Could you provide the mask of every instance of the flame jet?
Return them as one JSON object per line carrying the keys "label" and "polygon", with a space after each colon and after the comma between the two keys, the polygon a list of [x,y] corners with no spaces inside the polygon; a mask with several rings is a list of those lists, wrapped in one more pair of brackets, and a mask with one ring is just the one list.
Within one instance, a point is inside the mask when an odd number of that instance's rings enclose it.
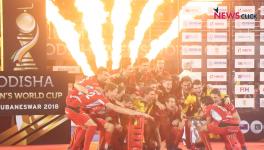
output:
{"label": "flame jet", "polygon": [[[221,0],[220,0],[216,2],[205,2],[193,1],[187,2],[180,11],[179,15],[174,18],[172,22],[167,31],[163,33],[160,37],[152,41],[150,45],[151,46],[150,50],[147,54],[146,57],[150,60],[155,59],[159,52],[164,48],[168,47],[173,40],[177,38],[178,38],[179,34],[183,27],[183,24],[184,20],[191,20],[195,18],[195,16],[201,15],[207,13],[209,13],[209,10],[214,8],[223,1]],[[199,12],[198,14],[188,13],[184,13],[183,9],[188,8],[188,7],[193,8],[199,8]],[[180,16],[181,18],[178,17]]]}
{"label": "flame jet", "polygon": [[54,26],[60,39],[65,43],[72,56],[77,63],[81,68],[83,72],[86,76],[89,76],[94,75],[94,74],[89,65],[86,58],[85,54],[80,50],[79,39],[80,37],[77,31],[75,30],[74,25],[73,23],[69,21],[64,19],[59,13],[59,9],[53,4],[52,0],[46,0],[46,14],[48,21],[52,23]]}
{"label": "flame jet", "polygon": [[111,21],[113,25],[113,32],[112,49],[113,47],[112,56],[112,60],[113,62],[112,67],[113,69],[117,69],[119,66],[120,61],[121,57],[122,43],[125,38],[126,34],[126,27],[131,16],[131,0],[115,0],[115,2],[112,11],[111,17]]}
{"label": "flame jet", "polygon": [[82,18],[86,31],[87,31],[89,40],[91,44],[91,48],[96,58],[96,66],[99,67],[107,67],[108,56],[106,48],[103,37],[103,24],[106,22],[108,14],[104,9],[104,4],[99,0],[75,0],[75,5],[79,11],[83,14],[83,18]]}
{"label": "flame jet", "polygon": [[163,0],[148,0],[145,6],[142,11],[141,15],[140,16],[139,22],[136,27],[135,29],[135,33],[134,38],[129,44],[130,52],[130,56],[132,64],[136,62],[135,61],[138,56],[139,47],[142,42],[143,39],[146,31],[154,21],[154,16],[155,12],[160,5],[165,1]]}

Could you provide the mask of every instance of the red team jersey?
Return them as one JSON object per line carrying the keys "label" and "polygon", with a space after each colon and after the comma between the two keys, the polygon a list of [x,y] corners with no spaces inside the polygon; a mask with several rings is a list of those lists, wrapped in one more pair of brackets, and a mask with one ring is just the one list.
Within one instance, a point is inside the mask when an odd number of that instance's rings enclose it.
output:
{"label": "red team jersey", "polygon": [[88,89],[87,87],[88,93],[89,94],[82,94],[80,95],[81,105],[81,109],[87,112],[89,112],[89,114],[99,114],[103,113],[100,111],[104,110],[105,106],[105,104],[109,103],[109,101],[106,97],[96,90],[94,88],[90,87]]}
{"label": "red team jersey", "polygon": [[[214,104],[206,107],[206,112],[205,110],[206,116],[207,118],[211,118],[211,122],[207,125],[208,129],[208,131],[212,133],[224,135],[228,134],[232,130],[237,132],[239,128],[238,123],[239,125],[239,120],[235,118],[233,118],[231,112],[227,110],[223,107],[219,105]],[[222,126],[221,128],[221,124],[224,125],[224,124],[229,126]],[[233,124],[232,125],[232,126],[229,125]],[[226,127],[228,128],[223,128]]]}
{"label": "red team jersey", "polygon": [[218,112],[216,113],[219,114],[224,121],[225,118],[229,118],[232,117],[230,112],[226,110],[227,109],[223,107],[215,104],[207,106],[205,111],[206,117],[212,118],[212,111]]}
{"label": "red team jersey", "polygon": [[88,94],[85,94],[74,89],[71,91],[70,95],[67,96],[66,101],[66,105],[65,111],[69,119],[70,119],[77,124],[80,125],[84,124],[91,116],[95,116],[93,117],[99,116],[105,114],[105,104],[109,103],[109,101],[102,93],[98,92],[95,88],[100,86],[99,85],[95,78],[88,78],[90,79],[85,79],[78,83],[83,86],[88,90]]}
{"label": "red team jersey", "polygon": [[226,104],[222,103],[221,106],[223,107],[232,114],[236,112],[237,111],[235,107],[232,103]]}

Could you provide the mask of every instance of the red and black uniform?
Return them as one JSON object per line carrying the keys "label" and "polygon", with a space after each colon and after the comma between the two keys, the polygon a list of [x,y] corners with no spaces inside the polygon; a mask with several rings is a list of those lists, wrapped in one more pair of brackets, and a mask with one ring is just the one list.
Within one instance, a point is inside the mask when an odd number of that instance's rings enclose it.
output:
{"label": "red and black uniform", "polygon": [[77,125],[83,126],[85,122],[87,122],[93,115],[93,117],[97,117],[96,115],[102,114],[102,112],[105,108],[105,104],[109,102],[109,100],[102,95],[102,94],[95,90],[96,87],[99,87],[99,85],[95,78],[90,78],[87,80],[82,80],[79,84],[83,86],[88,90],[88,94],[85,94],[81,92],[74,88],[67,97],[66,100],[66,106],[65,110],[66,114],[68,117],[70,119]]}
{"label": "red and black uniform", "polygon": [[[227,103],[229,104],[224,103],[224,100],[222,100],[222,102],[223,103],[219,104],[232,114],[236,113],[237,111],[235,107],[232,103]],[[236,135],[238,139],[241,146],[242,147],[246,147],[244,134],[242,132],[240,128]]]}
{"label": "red and black uniform", "polygon": [[[235,123],[232,123],[237,125],[239,124],[239,120],[232,117],[232,114],[223,107],[219,105],[215,104],[213,104],[206,107],[205,114],[207,118],[210,118],[211,122],[207,125],[208,131],[217,134],[228,134],[226,129],[224,128],[218,128],[222,122],[227,120],[231,120]],[[233,128],[237,129],[237,126],[230,126],[232,127],[230,128],[235,127]],[[218,118],[218,120],[216,119],[214,118]]]}
{"label": "red and black uniform", "polygon": [[67,97],[66,99],[66,103],[65,112],[67,117],[74,122],[77,126],[72,137],[70,147],[68,147],[72,150],[76,150],[81,148],[82,147],[82,143],[85,138],[84,149],[88,150],[93,136],[97,128],[97,126],[89,126],[88,128],[84,128],[84,124],[90,119],[91,119],[97,123],[98,127],[102,127],[105,123],[105,120],[101,118],[105,113],[105,104],[109,103],[109,100],[102,95],[102,94],[95,90],[96,87],[99,87],[99,85],[95,78],[88,78],[90,79],[82,80],[79,84],[83,86],[88,90],[88,94],[85,94],[81,92],[74,88]]}
{"label": "red and black uniform", "polygon": [[219,105],[225,108],[228,112],[232,114],[236,112],[237,112],[237,111],[234,105],[231,103],[226,104],[226,103],[223,102]]}
{"label": "red and black uniform", "polygon": [[207,118],[210,118],[210,122],[207,125],[208,132],[216,134],[220,134],[223,138],[225,142],[225,145],[227,150],[233,150],[233,149],[238,147],[239,150],[240,146],[241,145],[237,145],[236,141],[232,143],[228,137],[228,135],[237,133],[239,130],[239,120],[235,118],[232,117],[232,114],[223,107],[219,105],[215,104],[213,104],[208,106],[207,106],[205,110],[205,114]]}
{"label": "red and black uniform", "polygon": [[158,127],[157,118],[155,117],[156,111],[155,103],[153,102],[149,102],[149,104],[145,104],[145,112],[155,118],[153,119],[155,120],[147,120],[145,121],[144,130],[144,137],[145,141],[144,148],[142,149],[146,150],[151,149],[155,150],[160,148],[160,145],[155,145],[154,143],[160,144],[158,132],[157,132]]}
{"label": "red and black uniform", "polygon": [[[158,119],[159,117],[160,127],[159,129],[160,133],[162,142],[164,139],[166,142],[167,149],[173,149],[177,148],[180,141],[182,137],[183,133],[183,129],[178,126],[171,125],[174,120],[179,120],[177,121],[181,122],[181,110],[182,112],[181,106],[177,106],[177,110],[176,108],[175,111],[166,110],[158,112],[157,113]],[[158,115],[158,114],[162,114],[163,115]]]}

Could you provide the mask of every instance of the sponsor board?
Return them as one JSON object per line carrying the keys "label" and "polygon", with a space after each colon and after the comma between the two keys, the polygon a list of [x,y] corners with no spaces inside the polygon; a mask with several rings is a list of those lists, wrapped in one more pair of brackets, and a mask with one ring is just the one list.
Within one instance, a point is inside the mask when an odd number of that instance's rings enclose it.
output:
{"label": "sponsor board", "polygon": [[255,6],[235,6],[235,12],[239,12],[241,14],[254,14],[255,12]]}
{"label": "sponsor board", "polygon": [[264,55],[264,46],[261,45],[260,48],[260,55]]}
{"label": "sponsor board", "polygon": [[264,68],[264,59],[260,59],[260,68]]}
{"label": "sponsor board", "polygon": [[235,85],[235,94],[254,94],[255,90],[254,92],[254,85]]}
{"label": "sponsor board", "polygon": [[227,32],[208,32],[207,35],[207,42],[227,42]]}
{"label": "sponsor board", "polygon": [[225,59],[207,59],[207,68],[227,68],[227,60]]}
{"label": "sponsor board", "polygon": [[264,94],[264,85],[259,85],[260,94]]}
{"label": "sponsor board", "polygon": [[255,106],[254,102],[254,98],[235,98],[235,107],[240,108],[254,108],[254,104]]}
{"label": "sponsor board", "polygon": [[201,42],[202,40],[202,33],[198,32],[183,32],[182,35],[182,42]]}
{"label": "sponsor board", "polygon": [[245,120],[241,120],[239,125],[242,132],[244,134],[248,133],[250,128],[249,123]]}
{"label": "sponsor board", "polygon": [[256,134],[260,134],[263,130],[263,126],[262,122],[258,120],[254,120],[251,124],[250,128],[253,133]]}
{"label": "sponsor board", "polygon": [[207,81],[217,81],[215,82],[220,81],[227,81],[227,73],[225,72],[207,72]]}
{"label": "sponsor board", "polygon": [[254,72],[235,72],[235,81],[254,81]]}
{"label": "sponsor board", "polygon": [[235,68],[255,68],[254,65],[254,59],[235,59]]}
{"label": "sponsor board", "polygon": [[207,45],[207,55],[227,55],[227,45]]}
{"label": "sponsor board", "polygon": [[261,6],[260,9],[260,15],[264,15],[264,6]]}
{"label": "sponsor board", "polygon": [[201,59],[182,59],[182,65],[187,63],[191,63],[192,64],[192,68],[201,68]]}
{"label": "sponsor board", "polygon": [[260,32],[260,42],[264,42],[264,32]]}
{"label": "sponsor board", "polygon": [[255,47],[253,46],[235,46],[235,55],[254,55],[255,53]]}
{"label": "sponsor board", "polygon": [[255,20],[251,19],[236,19],[235,22],[235,29],[254,29],[255,27]]}
{"label": "sponsor board", "polygon": [[264,108],[264,98],[260,98],[259,103],[260,101],[260,107],[263,108]]}
{"label": "sponsor board", "polygon": [[222,93],[226,94],[227,92],[227,85],[210,85],[210,87],[219,89]]}
{"label": "sponsor board", "polygon": [[201,29],[202,27],[202,21],[197,19],[192,19],[194,20],[183,20],[182,29]]}
{"label": "sponsor board", "polygon": [[219,19],[208,19],[207,22],[207,28],[210,29],[227,29],[227,20]]}
{"label": "sponsor board", "polygon": [[260,19],[260,28],[263,29],[264,27],[264,19]]}
{"label": "sponsor board", "polygon": [[260,81],[264,81],[264,72],[260,72]]}
{"label": "sponsor board", "polygon": [[235,35],[235,42],[254,42],[255,40],[255,34],[252,32],[236,32]]}
{"label": "sponsor board", "polygon": [[2,72],[0,76],[0,115],[4,115],[17,114],[21,115],[24,114],[40,115],[49,114],[63,114],[65,113],[64,109],[65,105],[65,99],[68,94],[68,84],[71,78],[67,73],[63,72],[39,72],[35,71],[33,72]]}
{"label": "sponsor board", "polygon": [[182,46],[182,52],[181,50],[182,54],[183,55],[201,55],[202,53],[202,47],[199,45],[194,45],[190,46]]}

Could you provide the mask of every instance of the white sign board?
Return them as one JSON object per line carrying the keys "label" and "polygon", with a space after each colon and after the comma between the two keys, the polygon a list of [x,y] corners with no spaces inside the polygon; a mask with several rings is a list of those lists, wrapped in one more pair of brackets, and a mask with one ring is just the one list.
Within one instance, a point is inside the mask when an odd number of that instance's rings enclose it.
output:
{"label": "white sign board", "polygon": [[207,59],[207,68],[227,68],[227,60],[225,59]]}
{"label": "white sign board", "polygon": [[236,19],[235,22],[235,29],[254,29],[255,27],[255,20],[251,19]]}
{"label": "white sign board", "polygon": [[182,42],[201,42],[202,40],[202,33],[198,32],[183,32],[182,35]]}
{"label": "white sign board", "polygon": [[220,81],[227,81],[227,76],[226,72],[207,72],[207,81],[217,81],[215,82]]}
{"label": "white sign board", "polygon": [[202,53],[202,49],[201,45],[193,45],[191,46],[182,46],[182,55],[201,55]]}
{"label": "white sign board", "polygon": [[235,81],[254,81],[254,72],[235,72]]}
{"label": "white sign board", "polygon": [[255,33],[249,32],[236,32],[235,35],[235,42],[254,42],[255,40]]}
{"label": "white sign board", "polygon": [[193,69],[194,68],[201,68],[201,59],[182,59],[182,65],[187,63],[191,63]]}
{"label": "white sign board", "polygon": [[227,29],[227,20],[225,19],[208,19],[207,22],[207,28],[210,29]]}
{"label": "white sign board", "polygon": [[235,46],[235,55],[254,55],[255,53],[255,47],[253,46]]}
{"label": "white sign board", "polygon": [[255,68],[254,65],[254,59],[235,59],[235,68]]}
{"label": "white sign board", "polygon": [[197,19],[194,19],[190,20],[183,20],[182,27],[182,29],[201,29],[202,27],[202,21]]}
{"label": "white sign board", "polygon": [[255,103],[255,99],[253,98],[235,98],[235,107],[240,108],[254,108]]}
{"label": "white sign board", "polygon": [[207,55],[227,55],[227,45],[207,45]]}
{"label": "white sign board", "polygon": [[235,94],[254,94],[254,85],[235,85]]}
{"label": "white sign board", "polygon": [[227,42],[227,32],[208,32],[207,35],[207,42]]}

